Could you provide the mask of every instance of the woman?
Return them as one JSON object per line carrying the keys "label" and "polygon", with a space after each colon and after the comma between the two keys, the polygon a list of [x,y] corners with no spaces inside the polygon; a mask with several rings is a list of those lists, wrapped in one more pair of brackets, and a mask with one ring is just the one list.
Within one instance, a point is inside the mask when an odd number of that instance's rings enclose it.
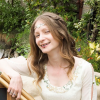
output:
{"label": "woman", "polygon": [[[81,58],[77,57],[77,53],[75,49],[75,42],[73,38],[70,35],[67,30],[65,21],[59,16],[53,13],[47,12],[46,12],[36,18],[32,25],[30,35],[30,42],[31,50],[27,61],[22,57],[16,58],[10,59],[12,60],[5,59],[1,60],[0,63],[0,70],[6,72],[11,78],[10,85],[8,89],[8,91],[13,97],[17,96],[17,99],[19,99],[21,94],[22,85],[22,81],[20,75],[21,74],[22,74],[34,77],[36,79],[35,83],[40,87],[40,94],[43,99],[44,100],[96,100],[96,95],[97,97],[96,91],[96,87],[95,82],[93,69],[90,63],[89,63]],[[31,71],[31,76],[30,74]]]}

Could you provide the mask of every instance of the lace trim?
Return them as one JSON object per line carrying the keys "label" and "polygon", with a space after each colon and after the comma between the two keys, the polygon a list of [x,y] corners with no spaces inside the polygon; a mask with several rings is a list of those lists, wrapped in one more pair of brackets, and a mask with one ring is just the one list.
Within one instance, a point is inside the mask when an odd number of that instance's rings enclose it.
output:
{"label": "lace trim", "polygon": [[61,87],[58,87],[51,84],[48,77],[47,73],[47,69],[45,65],[45,74],[44,79],[43,79],[46,84],[46,87],[51,91],[53,91],[57,93],[64,93],[68,91],[70,88],[71,90],[71,86],[72,87],[74,82],[80,73],[80,71],[82,67],[83,66],[80,66],[81,61],[78,66],[76,68],[73,74],[73,79],[69,81],[68,82],[67,84]]}

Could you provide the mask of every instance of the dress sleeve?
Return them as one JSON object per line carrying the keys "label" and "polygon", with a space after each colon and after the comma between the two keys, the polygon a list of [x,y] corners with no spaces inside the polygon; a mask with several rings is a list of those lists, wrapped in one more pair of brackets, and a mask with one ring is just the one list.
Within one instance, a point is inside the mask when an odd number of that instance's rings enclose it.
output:
{"label": "dress sleeve", "polygon": [[32,77],[36,77],[34,71],[33,73],[33,70],[31,74],[28,68],[27,63],[26,57],[25,59],[23,56],[20,56],[16,58],[9,58],[11,59],[6,58],[2,60],[5,60],[8,65],[14,70],[18,72],[19,74]]}
{"label": "dress sleeve", "polygon": [[95,79],[94,72],[92,65],[90,63],[88,64],[87,65],[84,70],[83,75],[83,80],[82,83],[83,81],[82,88],[82,99],[80,100],[97,100],[97,92]]}

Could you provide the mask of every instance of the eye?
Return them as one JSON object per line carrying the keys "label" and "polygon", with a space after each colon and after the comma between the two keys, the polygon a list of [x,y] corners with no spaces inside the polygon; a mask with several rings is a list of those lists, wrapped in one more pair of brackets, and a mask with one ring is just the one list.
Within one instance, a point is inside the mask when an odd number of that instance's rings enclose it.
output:
{"label": "eye", "polygon": [[46,29],[45,33],[49,33],[51,31],[47,30]]}
{"label": "eye", "polygon": [[36,37],[37,38],[41,35],[38,34],[34,36]]}

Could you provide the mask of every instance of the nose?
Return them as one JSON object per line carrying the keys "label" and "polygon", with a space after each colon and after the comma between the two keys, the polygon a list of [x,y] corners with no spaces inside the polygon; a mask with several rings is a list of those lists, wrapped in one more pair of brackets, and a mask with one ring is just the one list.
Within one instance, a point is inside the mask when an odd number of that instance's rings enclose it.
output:
{"label": "nose", "polygon": [[44,41],[45,39],[45,37],[42,33],[39,38],[40,41]]}

